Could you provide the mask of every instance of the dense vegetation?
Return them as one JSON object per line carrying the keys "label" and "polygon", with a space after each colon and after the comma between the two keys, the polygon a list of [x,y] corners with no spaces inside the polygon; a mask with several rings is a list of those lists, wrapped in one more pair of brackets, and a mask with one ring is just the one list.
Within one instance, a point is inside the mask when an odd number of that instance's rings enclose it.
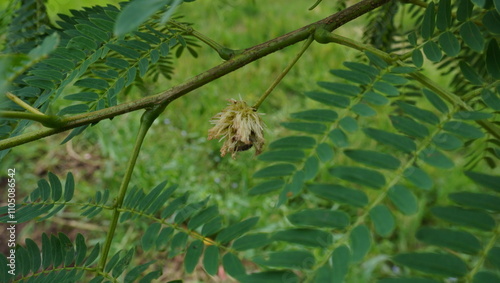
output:
{"label": "dense vegetation", "polygon": [[[14,186],[17,191],[15,214],[3,198],[0,216],[3,237],[13,218],[18,231],[14,253],[4,244],[0,258],[0,282],[257,282],[475,282],[500,282],[500,132],[498,114],[500,110],[500,0],[419,1],[366,0],[356,3],[317,1],[309,10],[300,3],[255,1],[251,3],[135,0],[114,5],[88,6],[59,15],[55,23],[44,0],[9,1],[1,18],[0,93],[0,141],[3,196]],[[307,21],[280,17],[293,9]],[[256,24],[267,8],[271,10],[265,22]],[[15,273],[9,263],[15,254]],[[50,157],[40,162],[36,160],[44,154]]]}

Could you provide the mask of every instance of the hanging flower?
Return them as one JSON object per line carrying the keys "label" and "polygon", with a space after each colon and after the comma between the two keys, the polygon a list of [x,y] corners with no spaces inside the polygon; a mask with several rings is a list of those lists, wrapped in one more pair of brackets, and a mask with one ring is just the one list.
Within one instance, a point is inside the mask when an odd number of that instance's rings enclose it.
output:
{"label": "hanging flower", "polygon": [[212,118],[211,123],[216,125],[208,131],[208,140],[215,139],[215,138],[226,139],[221,149],[221,156],[225,156],[228,152],[231,153],[232,159],[236,157],[237,152],[241,151],[245,151],[249,149],[253,146],[257,155],[261,153],[265,141],[263,134],[264,124],[259,113],[256,112],[255,109],[249,106],[240,98],[240,100],[229,99],[229,106],[228,106]]}

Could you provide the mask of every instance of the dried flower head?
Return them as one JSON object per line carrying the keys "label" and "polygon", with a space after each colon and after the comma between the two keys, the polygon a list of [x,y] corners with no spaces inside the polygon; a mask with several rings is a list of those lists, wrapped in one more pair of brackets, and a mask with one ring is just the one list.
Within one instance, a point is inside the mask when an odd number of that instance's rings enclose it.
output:
{"label": "dried flower head", "polygon": [[221,156],[223,156],[230,152],[233,159],[239,151],[245,151],[251,148],[252,146],[255,147],[256,155],[261,153],[265,141],[263,134],[264,124],[259,114],[255,110],[240,99],[240,100],[229,99],[229,106],[228,106],[212,118],[211,123],[216,125],[208,131],[208,138],[209,140],[217,138],[226,139],[221,149]]}

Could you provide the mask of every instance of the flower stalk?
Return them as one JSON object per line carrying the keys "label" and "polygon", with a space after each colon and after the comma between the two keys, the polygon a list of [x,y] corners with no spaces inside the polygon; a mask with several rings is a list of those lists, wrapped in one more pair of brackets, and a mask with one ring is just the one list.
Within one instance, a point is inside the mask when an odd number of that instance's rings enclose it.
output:
{"label": "flower stalk", "polygon": [[304,44],[299,52],[292,60],[289,64],[283,71],[274,81],[254,105],[253,108],[257,110],[265,99],[269,96],[269,95],[274,89],[288,73],[291,69],[304,53],[314,40],[314,37],[312,33]]}

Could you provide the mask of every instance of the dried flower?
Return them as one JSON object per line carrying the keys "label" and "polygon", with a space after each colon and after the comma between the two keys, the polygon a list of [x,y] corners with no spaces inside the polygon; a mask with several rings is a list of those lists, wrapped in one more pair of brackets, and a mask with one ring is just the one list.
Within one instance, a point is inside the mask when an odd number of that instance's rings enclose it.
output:
{"label": "dried flower", "polygon": [[229,106],[213,117],[211,121],[215,126],[208,131],[208,141],[215,138],[226,139],[221,149],[221,156],[225,156],[229,151],[234,159],[237,153],[238,152],[247,150],[254,146],[257,155],[261,153],[265,141],[263,134],[264,124],[259,114],[255,110],[240,99],[240,100],[229,99]]}

